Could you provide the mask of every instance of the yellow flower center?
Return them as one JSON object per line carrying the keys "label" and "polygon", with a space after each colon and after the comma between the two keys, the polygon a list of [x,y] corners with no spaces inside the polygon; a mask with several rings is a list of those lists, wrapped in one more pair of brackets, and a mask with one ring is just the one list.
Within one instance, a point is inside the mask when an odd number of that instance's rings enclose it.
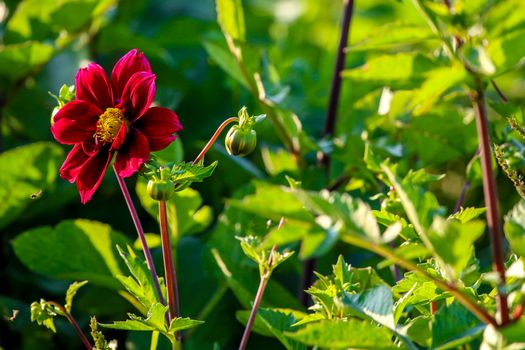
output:
{"label": "yellow flower center", "polygon": [[121,109],[117,108],[107,108],[105,112],[100,116],[97,122],[96,136],[99,142],[106,143],[110,143],[114,140],[118,133],[123,123],[129,131],[130,124],[126,117]]}

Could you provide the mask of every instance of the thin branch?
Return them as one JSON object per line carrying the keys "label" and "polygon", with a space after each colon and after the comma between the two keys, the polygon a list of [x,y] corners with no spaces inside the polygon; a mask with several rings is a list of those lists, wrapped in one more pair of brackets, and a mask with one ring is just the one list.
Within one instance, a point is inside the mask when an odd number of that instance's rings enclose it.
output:
{"label": "thin branch", "polygon": [[491,83],[493,87],[498,94],[501,100],[505,103],[507,103],[508,102],[508,98],[506,96],[493,79],[492,81],[491,79]]}
{"label": "thin branch", "polygon": [[125,201],[127,205],[139,238],[140,239],[147,265],[152,277],[156,292],[160,302],[165,306],[165,301],[161,291],[160,285],[158,281],[158,277],[151,253],[147,243],[143,229],[136,209],[131,198],[130,194],[124,179],[119,175],[114,165],[113,167],[114,171],[118,182],[124,197]]}
{"label": "thin branch", "polygon": [[54,306],[60,310],[65,316],[74,328],[77,334],[83,343],[85,347],[89,350],[93,350],[93,347],[87,338],[82,331],[77,323],[73,317],[67,310],[65,307],[58,303],[53,301],[45,301],[49,304]]}
{"label": "thin branch", "polygon": [[198,163],[200,161],[213,145],[224,129],[225,127],[231,123],[236,122],[240,119],[236,117],[230,117],[221,123],[211,138],[195,159],[193,162],[194,165]]}
{"label": "thin branch", "polygon": [[492,170],[491,153],[489,136],[487,115],[483,85],[479,77],[476,77],[477,88],[471,95],[472,103],[475,111],[477,130],[483,178],[483,185],[485,204],[487,208],[487,222],[490,236],[493,259],[493,269],[498,273],[499,277],[497,301],[498,309],[501,319],[501,324],[504,325],[509,322],[509,312],[507,300],[504,290],[506,279],[505,275],[504,252],[501,227],[498,206],[498,201],[497,192],[494,175]]}

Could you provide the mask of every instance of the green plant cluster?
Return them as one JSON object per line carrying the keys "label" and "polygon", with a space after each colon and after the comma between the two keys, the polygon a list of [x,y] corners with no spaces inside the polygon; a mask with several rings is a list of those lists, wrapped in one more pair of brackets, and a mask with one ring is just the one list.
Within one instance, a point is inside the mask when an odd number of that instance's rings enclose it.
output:
{"label": "green plant cluster", "polygon": [[[104,0],[8,0],[0,2],[0,329],[0,349],[80,349],[82,344],[66,319],[72,315],[97,349],[167,349],[181,334],[183,349],[237,349],[254,305],[258,305],[247,349],[525,349],[525,198],[525,139],[525,3],[521,0],[371,0],[350,2],[309,0],[124,1]],[[73,77],[77,69],[91,59],[107,67],[125,52],[137,47],[146,53],[157,75],[157,102],[177,112],[184,129],[176,140],[144,167],[144,176],[129,179],[155,263],[161,267],[158,202],[148,195],[148,180],[171,180],[180,186],[165,199],[180,293],[181,316],[166,323],[166,309],[157,295],[123,199],[110,173],[91,202],[81,206],[75,188],[57,175],[67,149],[51,141],[50,116],[57,101],[60,106],[74,97]],[[191,163],[220,123],[245,104],[252,114],[266,114],[266,121],[257,125],[257,148],[245,158],[236,158],[218,141],[200,164]],[[332,133],[325,126],[344,6],[353,5],[340,97]],[[503,230],[500,264],[506,275],[492,268],[499,262],[493,236],[499,226]],[[487,197],[487,169],[493,171],[498,198]],[[489,167],[483,167],[482,135],[489,136]],[[480,123],[483,116],[489,121],[485,131]]]}

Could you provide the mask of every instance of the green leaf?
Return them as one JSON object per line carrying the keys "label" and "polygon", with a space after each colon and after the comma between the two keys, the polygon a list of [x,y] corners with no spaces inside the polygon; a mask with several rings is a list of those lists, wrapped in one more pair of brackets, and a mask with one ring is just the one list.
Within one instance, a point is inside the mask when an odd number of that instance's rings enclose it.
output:
{"label": "green leaf", "polygon": [[484,46],[472,46],[468,44],[461,48],[461,52],[463,56],[466,63],[471,70],[476,73],[488,76],[492,75],[496,72],[496,68],[493,63],[486,50]]}
{"label": "green leaf", "polygon": [[395,326],[393,312],[393,299],[391,289],[385,285],[379,285],[358,294],[344,293],[343,299],[343,303],[347,306],[365,315],[374,321],[390,329],[395,329]]}
{"label": "green leaf", "polygon": [[129,242],[127,238],[120,233],[111,229],[108,225],[93,221],[78,219],[62,221],[55,228],[49,227],[42,227],[31,229],[17,236],[12,242],[15,254],[30,270],[53,278],[75,280],[87,280],[93,284],[107,287],[118,290],[121,286],[114,276],[122,274],[116,249],[116,245],[126,246]]}
{"label": "green leaf", "polygon": [[241,0],[216,0],[217,19],[220,26],[224,34],[227,35],[236,40],[243,41],[245,40],[245,31],[244,14]]}
{"label": "green leaf", "polygon": [[494,63],[497,70],[497,74],[501,74],[515,67],[520,64],[525,56],[525,49],[522,44],[525,39],[525,29],[514,31],[492,40],[489,43],[488,52]]}
{"label": "green leaf", "polygon": [[200,165],[189,162],[185,162],[179,163],[173,166],[172,171],[171,181],[176,184],[178,183],[184,185],[189,182],[189,183],[196,182],[202,182],[206,178],[211,176],[216,167],[218,163],[217,160],[211,164],[207,166]]}
{"label": "green leaf", "polygon": [[284,345],[287,350],[298,350],[305,349],[307,347],[285,336],[285,332],[293,331],[294,329],[293,325],[297,322],[294,313],[287,310],[275,310],[262,308],[258,310],[257,317],[259,317],[274,336]]}
{"label": "green leaf", "polygon": [[513,251],[520,256],[525,257],[525,200],[522,200],[518,203],[514,207],[505,218],[504,231]]}
{"label": "green leaf", "polygon": [[208,39],[203,42],[203,44],[208,54],[214,62],[218,65],[231,77],[238,82],[242,84],[245,88],[250,89],[250,83],[246,79],[243,74],[240,68],[238,63],[229,51],[222,41],[220,42],[216,40]]}
{"label": "green leaf", "polygon": [[287,220],[313,222],[313,218],[304,207],[301,201],[291,192],[284,187],[258,181],[254,182],[256,189],[255,194],[244,196],[242,200],[234,199],[230,199],[227,203],[231,206],[267,219],[271,219],[277,221],[284,216]]}
{"label": "green leaf", "polygon": [[100,324],[102,327],[114,329],[138,331],[158,331],[164,334],[166,334],[168,330],[166,326],[165,319],[165,315],[168,309],[168,306],[164,306],[159,303],[154,303],[148,311],[146,319],[132,314],[128,314],[129,319],[124,321],[115,321],[111,324]]}
{"label": "green leaf", "polygon": [[351,80],[357,83],[370,83],[378,87],[388,86],[394,88],[398,88],[417,87],[421,81],[425,78],[426,74],[434,68],[435,64],[428,58],[420,54],[406,53],[399,53],[392,55],[383,55],[375,57],[367,61],[363,66],[342,72],[342,76]]}
{"label": "green leaf", "polygon": [[80,288],[88,283],[88,281],[76,282],[75,280],[68,288],[66,292],[66,301],[65,308],[70,314],[71,312],[73,299]]}
{"label": "green leaf", "polygon": [[56,333],[56,327],[54,323],[54,318],[57,314],[57,311],[55,307],[50,305],[43,299],[41,299],[40,302],[33,302],[30,307],[31,317],[31,321],[36,321],[38,325],[42,325],[49,329],[55,333]]}
{"label": "green leaf", "polygon": [[130,254],[125,253],[119,246],[117,246],[118,252],[126,264],[132,276],[126,276],[118,275],[117,278],[128,291],[137,298],[137,299],[147,310],[151,308],[153,304],[158,303],[159,301],[152,277],[146,262],[140,259],[134,254],[132,250],[128,248]]}
{"label": "green leaf", "polygon": [[302,200],[307,208],[317,215],[316,221],[318,225],[329,232],[334,232],[332,235],[343,229],[340,224],[344,224],[344,229],[348,231],[352,234],[358,235],[378,243],[381,239],[380,231],[376,220],[369,206],[361,200],[353,198],[347,194],[331,193],[327,191],[315,192],[310,192],[299,190],[294,191],[298,198]]}
{"label": "green leaf", "polygon": [[458,220],[459,222],[464,223],[471,221],[475,219],[486,212],[486,208],[480,208],[468,207],[466,208],[462,208],[457,212],[453,214],[449,217],[449,220],[452,219]]}
{"label": "green leaf", "polygon": [[453,66],[435,69],[429,73],[428,77],[423,84],[420,89],[418,89],[411,103],[415,115],[421,115],[430,111],[434,104],[440,101],[441,96],[447,92],[451,88],[456,87],[465,82],[468,76],[463,66],[456,65]]}
{"label": "green leaf", "polygon": [[355,319],[350,319],[347,321],[335,320],[325,320],[318,322],[306,324],[306,327],[294,333],[287,332],[286,335],[293,339],[310,346],[315,346],[323,348],[340,349],[352,348],[365,349],[392,349],[396,348],[392,342],[390,332],[384,328],[378,327],[367,321],[362,321]]}
{"label": "green leaf", "polygon": [[417,25],[410,23],[398,21],[400,22],[387,23],[374,28],[373,32],[369,33],[366,38],[348,47],[351,52],[368,51],[377,51],[398,52],[398,50],[405,49],[407,45],[413,46],[418,44],[422,44],[429,40],[434,38],[434,36],[427,26],[421,25]]}
{"label": "green leaf", "polygon": [[174,318],[171,322],[168,332],[169,333],[174,335],[177,332],[183,330],[192,328],[204,323],[204,321],[189,319],[191,318],[187,318],[177,317],[179,318]]}
{"label": "green leaf", "polygon": [[32,196],[41,192],[41,196],[36,200],[43,200],[47,199],[47,191],[54,187],[61,161],[63,160],[63,151],[58,145],[51,143],[43,142],[41,143],[35,143],[12,149],[0,154],[0,182],[2,185],[0,188],[0,229],[15,221],[18,217],[28,206],[33,201]]}
{"label": "green leaf", "polygon": [[467,266],[471,257],[474,252],[474,242],[483,234],[485,227],[484,222],[476,220],[465,223],[461,223],[457,221],[448,221],[440,217],[436,217],[428,233],[429,238],[434,248],[436,253],[452,270],[447,269],[451,278],[459,278],[464,270]]}
{"label": "green leaf", "polygon": [[[55,52],[53,46],[38,42],[28,41],[23,43],[0,46],[0,76],[7,81],[14,81],[23,77],[24,77],[37,67],[49,61]],[[4,85],[3,81],[0,86]]]}
{"label": "green leaf", "polygon": [[463,344],[467,343],[483,332],[485,325],[480,323],[478,319],[460,304],[455,302],[450,305],[444,307],[438,310],[433,319],[431,328],[432,330],[432,348],[439,349],[445,349],[456,348]]}

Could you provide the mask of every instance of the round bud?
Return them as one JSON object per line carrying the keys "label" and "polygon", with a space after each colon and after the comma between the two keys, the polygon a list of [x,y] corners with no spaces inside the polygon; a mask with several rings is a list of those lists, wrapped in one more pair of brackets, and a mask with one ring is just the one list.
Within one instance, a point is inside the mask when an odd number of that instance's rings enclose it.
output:
{"label": "round bud", "polygon": [[235,124],[228,132],[225,139],[225,145],[228,152],[231,155],[243,157],[251,153],[256,147],[257,142],[257,138],[255,130],[251,129],[244,129]]}
{"label": "round bud", "polygon": [[166,201],[172,198],[175,192],[175,188],[171,182],[166,180],[149,180],[147,187],[147,191],[149,196],[153,199],[159,201]]}

